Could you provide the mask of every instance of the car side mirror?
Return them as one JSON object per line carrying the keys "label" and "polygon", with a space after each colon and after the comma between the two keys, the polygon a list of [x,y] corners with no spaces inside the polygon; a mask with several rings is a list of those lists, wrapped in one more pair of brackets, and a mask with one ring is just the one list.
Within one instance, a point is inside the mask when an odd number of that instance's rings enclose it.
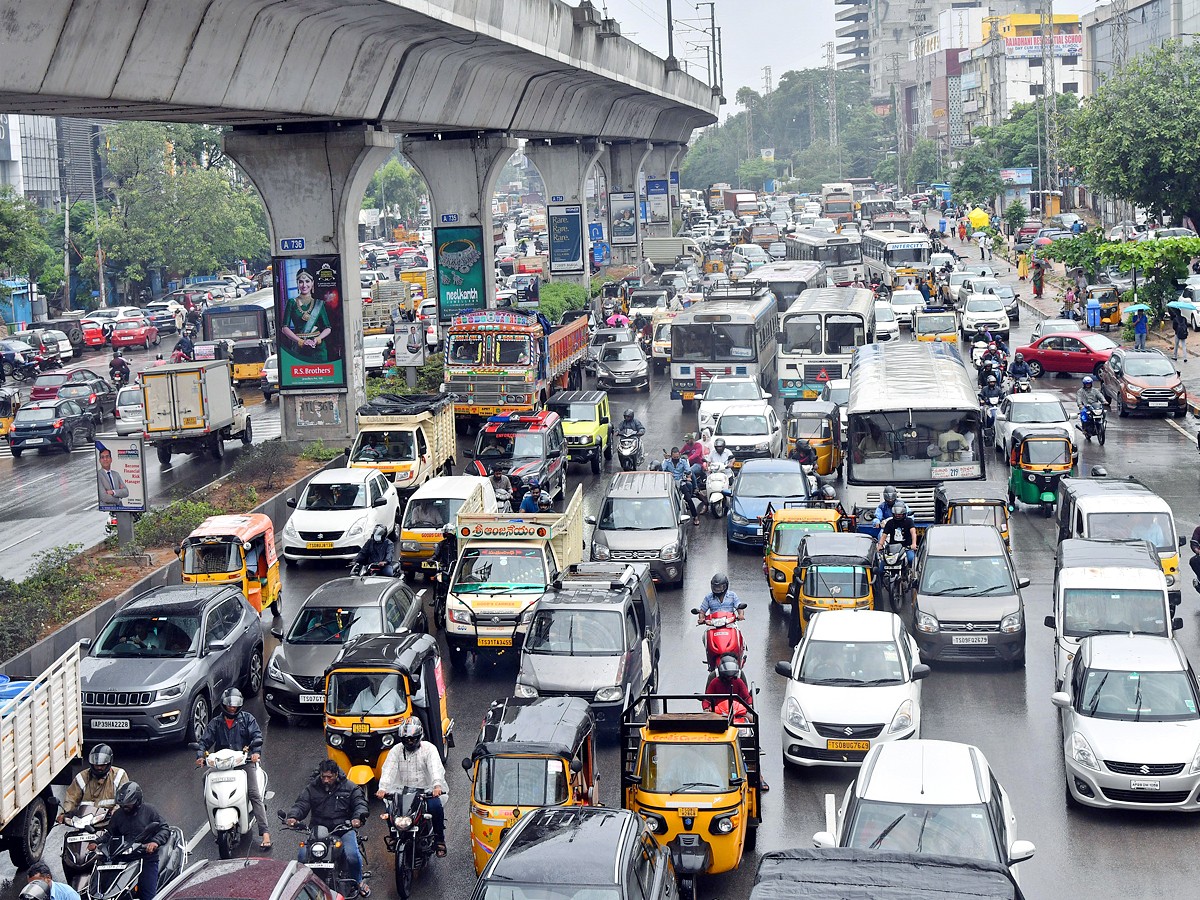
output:
{"label": "car side mirror", "polygon": [[785,344],[785,333],[782,331],[780,331],[775,334],[776,342],[781,346]]}
{"label": "car side mirror", "polygon": [[287,498],[286,502],[286,506],[290,508],[296,508],[297,504],[297,498],[293,497],[291,498]]}
{"label": "car side mirror", "polygon": [[205,654],[210,653],[221,652],[229,648],[228,642],[221,640],[217,640],[207,644],[205,648]]}
{"label": "car side mirror", "polygon": [[584,516],[585,523],[591,525],[596,525],[596,516]]}
{"label": "car side mirror", "polygon": [[790,661],[777,661],[774,668],[776,673],[785,677],[790,678],[793,676],[793,668]]}
{"label": "car side mirror", "polygon": [[92,644],[92,639],[88,638],[84,638],[79,640],[79,646],[85,649],[89,648]]}
{"label": "car side mirror", "polygon": [[825,831],[814,833],[812,840],[814,848],[821,849],[826,849],[836,847],[836,842],[832,833]]}
{"label": "car side mirror", "polygon": [[1177,617],[1172,619],[1172,627],[1173,631],[1178,631],[1183,629],[1184,625],[1184,621],[1182,617]]}
{"label": "car side mirror", "polygon": [[470,757],[464,757],[461,761],[462,767],[467,774],[469,775],[472,768],[472,761]]}
{"label": "car side mirror", "polygon": [[1046,615],[1044,619],[1044,625],[1049,628],[1054,629],[1056,628],[1056,621],[1054,615]]}
{"label": "car side mirror", "polygon": [[1050,699],[1053,705],[1058,708],[1063,709],[1069,708],[1071,704],[1071,695],[1067,692],[1063,691],[1053,692]]}
{"label": "car side mirror", "polygon": [[1186,541],[1184,537],[1178,537],[1178,545],[1181,549],[1186,545]]}
{"label": "car side mirror", "polygon": [[283,640],[284,636],[283,629],[281,628],[270,628],[270,635],[278,640]]}
{"label": "car side mirror", "polygon": [[1008,854],[1008,865],[1013,865],[1024,860],[1031,858],[1035,852],[1035,846],[1032,842],[1025,840],[1018,840],[1013,842],[1010,846]]}
{"label": "car side mirror", "polygon": [[462,450],[462,456],[466,459],[471,459],[475,458],[475,454],[473,449],[467,448]]}
{"label": "car side mirror", "polygon": [[915,681],[927,678],[931,675],[931,667],[925,664],[917,664],[913,666],[912,673],[912,680]]}
{"label": "car side mirror", "polygon": [[602,415],[600,418],[600,425],[606,425],[610,423],[610,418],[606,415]]}
{"label": "car side mirror", "polygon": [[1019,589],[1029,587],[1032,581],[1028,578],[1019,578],[1017,584]]}

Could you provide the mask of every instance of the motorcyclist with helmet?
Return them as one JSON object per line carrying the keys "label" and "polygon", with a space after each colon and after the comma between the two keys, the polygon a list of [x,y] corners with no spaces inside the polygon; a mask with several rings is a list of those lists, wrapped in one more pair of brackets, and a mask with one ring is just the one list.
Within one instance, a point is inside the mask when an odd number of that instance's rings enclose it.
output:
{"label": "motorcyclist with helmet", "polygon": [[38,862],[29,866],[25,873],[27,882],[18,895],[19,900],[80,900],[80,896],[77,891],[68,884],[54,881],[50,867],[43,862]]}
{"label": "motorcyclist with helmet", "polygon": [[220,711],[209,722],[198,742],[196,766],[203,767],[206,753],[227,749],[237,751],[247,751],[249,755],[245,764],[240,767],[246,774],[247,792],[260,837],[260,849],[269,850],[272,845],[258,775],[258,765],[264,741],[260,725],[252,714],[244,709],[244,698],[240,690],[230,687],[222,694]]}
{"label": "motorcyclist with helmet", "polygon": [[83,803],[97,804],[103,801],[111,801],[115,800],[117,790],[129,780],[125,769],[113,765],[114,753],[107,744],[97,744],[88,755],[89,766],[78,774],[68,787],[56,821],[61,824]]}
{"label": "motorcyclist with helmet", "polygon": [[391,793],[396,793],[405,788],[419,788],[428,794],[427,807],[432,819],[436,856],[446,857],[443,797],[448,797],[448,787],[444,765],[436,748],[431,742],[424,740],[424,727],[418,718],[411,716],[402,722],[398,733],[399,745],[390,750],[381,770],[377,797],[382,798]]}
{"label": "motorcyclist with helmet", "polygon": [[714,440],[713,449],[708,456],[706,461],[709,467],[718,464],[723,465],[727,468],[732,467],[734,460],[733,453],[726,448],[725,439],[718,437]]}
{"label": "motorcyclist with helmet", "polygon": [[727,612],[735,614],[739,620],[744,618],[743,611],[739,609],[740,599],[736,593],[730,590],[728,577],[722,571],[713,575],[710,581],[711,592],[704,597],[698,608],[698,620],[702,625],[707,615],[714,612]]}
{"label": "motorcyclist with helmet", "polygon": [[809,442],[801,438],[795,444],[788,454],[788,458],[800,462],[802,466],[815,466],[817,462],[817,456],[815,451]]}
{"label": "motorcyclist with helmet", "polygon": [[1015,380],[1020,379],[1030,379],[1032,376],[1028,363],[1026,362],[1022,353],[1018,351],[1014,356],[1008,372],[1009,376]]}
{"label": "motorcyclist with helmet", "polygon": [[994,429],[997,407],[989,402],[994,399],[997,403],[1005,397],[1003,390],[994,374],[988,374],[986,382],[979,395],[981,400],[984,405],[988,419],[988,427]]}
{"label": "motorcyclist with helmet", "polygon": [[354,566],[361,566],[368,570],[373,567],[378,566],[374,573],[386,576],[393,576],[395,572],[395,543],[388,537],[387,528],[384,524],[377,524],[374,528],[370,537],[357,554],[354,561]]}
{"label": "motorcyclist with helmet", "polygon": [[[708,683],[705,689],[705,695],[731,695],[748,707],[754,705],[747,684],[741,676],[741,670],[735,657],[731,655],[726,655],[721,657],[715,673]],[[704,709],[711,709],[718,701],[708,698],[703,701]]]}
{"label": "motorcyclist with helmet", "polygon": [[[114,850],[125,841],[144,843],[145,856],[138,882],[138,900],[154,900],[158,890],[159,864],[157,851],[170,837],[169,827],[164,817],[151,805],[144,802],[143,791],[137,782],[127,781],[117,791],[115,799],[117,808],[109,821],[103,840],[107,848]],[[89,849],[94,849],[95,845],[90,843]]]}
{"label": "motorcyclist with helmet", "polygon": [[876,527],[880,527],[893,516],[893,508],[898,499],[898,493],[896,487],[889,485],[883,489],[881,502],[876,508],[872,524]]}
{"label": "motorcyclist with helmet", "polygon": [[122,356],[119,348],[113,350],[113,356],[109,364],[109,368],[110,378],[119,385],[128,384],[131,376],[131,370],[129,364]]}
{"label": "motorcyclist with helmet", "polygon": [[[909,515],[907,506],[903,500],[897,499],[893,505],[891,517],[881,525],[878,540],[878,550],[884,551],[889,544],[900,544],[905,550],[906,567],[911,568],[914,562],[917,545],[917,530],[915,520]],[[884,560],[881,552],[877,560],[878,577],[882,583]]]}
{"label": "motorcyclist with helmet", "polygon": [[1106,406],[1107,402],[1103,394],[1095,385],[1092,376],[1085,376],[1082,380],[1081,387],[1077,392],[1075,397],[1077,405],[1082,409],[1097,406]]}
{"label": "motorcyclist with helmet", "polygon": [[[322,826],[333,831],[348,822],[353,828],[340,835],[348,875],[357,884],[360,897],[370,896],[370,888],[363,879],[363,861],[355,829],[361,827],[368,813],[368,804],[362,788],[348,779],[334,760],[322,759],[313,778],[303,790],[287,814],[286,825],[294,827],[307,816],[312,827]],[[302,845],[297,859],[303,863],[305,850]]]}
{"label": "motorcyclist with helmet", "polygon": [[618,433],[627,433],[631,432],[640,437],[644,436],[645,432],[645,427],[635,416],[633,408],[626,408],[623,413],[623,417],[622,421],[618,427]]}

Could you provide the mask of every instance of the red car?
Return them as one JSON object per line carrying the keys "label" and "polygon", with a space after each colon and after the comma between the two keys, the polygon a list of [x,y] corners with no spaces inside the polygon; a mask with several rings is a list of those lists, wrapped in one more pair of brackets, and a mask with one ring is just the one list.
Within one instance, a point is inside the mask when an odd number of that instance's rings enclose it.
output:
{"label": "red car", "polygon": [[234,859],[209,861],[199,867],[190,867],[158,895],[163,900],[210,900],[214,898],[234,898],[240,900],[340,900],[341,894],[332,891],[306,865],[277,859],[255,858]]}
{"label": "red car", "polygon": [[68,372],[58,372],[39,375],[32,386],[30,400],[35,401],[57,399],[59,388],[67,384],[88,384],[94,381],[103,381],[103,377],[88,369],[76,369]]}
{"label": "red car", "polygon": [[1028,364],[1032,375],[1038,377],[1045,373],[1091,374],[1098,378],[1102,368],[1118,345],[1107,337],[1096,333],[1075,331],[1053,333],[1042,337],[1025,347],[1016,348],[1016,352],[1021,353]]}
{"label": "red car", "polygon": [[110,342],[113,348],[136,346],[140,345],[148,350],[152,345],[156,346],[160,343],[158,329],[146,319],[121,319],[114,324]]}
{"label": "red car", "polygon": [[84,319],[79,323],[83,334],[84,344],[86,348],[103,348],[106,343],[106,336],[102,324],[97,321],[89,319]]}

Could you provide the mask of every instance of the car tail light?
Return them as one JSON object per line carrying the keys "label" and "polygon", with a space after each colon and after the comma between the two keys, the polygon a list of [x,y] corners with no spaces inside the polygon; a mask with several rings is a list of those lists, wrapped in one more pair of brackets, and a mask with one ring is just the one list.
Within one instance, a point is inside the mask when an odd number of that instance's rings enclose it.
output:
{"label": "car tail light", "polygon": [[95,403],[97,399],[97,396],[93,393],[89,395],[89,403]]}
{"label": "car tail light", "polygon": [[52,427],[56,429],[62,428],[66,421],[61,418],[56,420],[52,423]]}
{"label": "car tail light", "polygon": [[114,409],[114,418],[117,419],[121,418],[119,407]]}

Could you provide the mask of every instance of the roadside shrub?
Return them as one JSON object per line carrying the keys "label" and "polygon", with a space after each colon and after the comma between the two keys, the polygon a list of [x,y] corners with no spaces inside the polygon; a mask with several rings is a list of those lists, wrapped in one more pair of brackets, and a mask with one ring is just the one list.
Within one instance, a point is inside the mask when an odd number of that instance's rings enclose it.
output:
{"label": "roadside shrub", "polygon": [[244,451],[233,466],[231,474],[234,483],[251,483],[260,485],[267,490],[273,489],[278,478],[291,472],[294,464],[294,455],[279,440],[272,440],[254,446]]}
{"label": "roadside shrub", "polygon": [[0,618],[0,659],[9,659],[34,643],[51,627],[66,622],[84,612],[96,600],[98,580],[105,568],[94,564],[82,564],[79,555],[80,545],[74,544],[47,550],[37,556],[34,564],[23,582],[0,579],[0,606],[5,612]]}
{"label": "roadside shrub", "polygon": [[558,321],[564,312],[570,309],[581,309],[587,304],[588,290],[578,284],[565,282],[555,282],[542,285],[539,294],[539,311],[552,322]]}
{"label": "roadside shrub", "polygon": [[444,355],[439,352],[427,356],[426,361],[417,371],[417,384],[415,388],[408,387],[406,373],[401,369],[396,371],[395,377],[384,377],[368,378],[366,382],[366,396],[368,401],[382,394],[387,393],[403,396],[414,394],[431,394],[439,391],[444,379]]}
{"label": "roadside shrub", "polygon": [[301,450],[300,455],[304,460],[323,462],[331,460],[343,454],[343,450],[339,448],[327,446],[321,439],[310,443]]}
{"label": "roadside shrub", "polygon": [[162,508],[152,510],[143,515],[134,525],[134,542],[144,547],[176,547],[200,524],[209,517],[222,514],[224,510],[204,500],[188,500],[184,499]]}

